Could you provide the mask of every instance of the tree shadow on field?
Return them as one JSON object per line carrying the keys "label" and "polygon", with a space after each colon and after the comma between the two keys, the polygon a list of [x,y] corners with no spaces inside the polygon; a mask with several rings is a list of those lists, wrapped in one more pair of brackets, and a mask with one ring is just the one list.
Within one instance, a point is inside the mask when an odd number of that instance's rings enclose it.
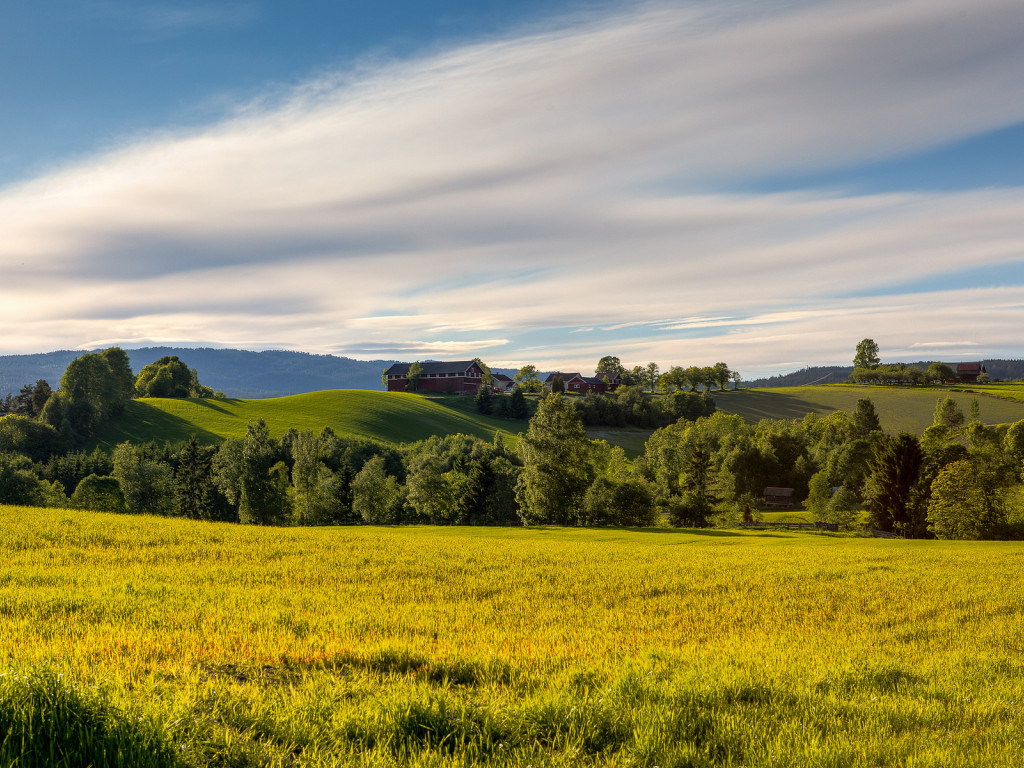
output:
{"label": "tree shadow on field", "polygon": [[123,413],[104,427],[87,443],[86,448],[90,449],[98,445],[102,447],[111,449],[119,443],[127,441],[137,445],[151,441],[178,443],[185,443],[194,435],[201,444],[210,445],[217,445],[223,442],[223,438],[190,422],[185,419],[138,400],[132,400],[127,404]]}
{"label": "tree shadow on field", "polygon": [[[190,398],[189,401],[196,405],[203,407],[231,416],[235,416],[235,414],[210,400],[205,398]],[[222,401],[234,404],[238,402],[237,400],[233,399]]]}
{"label": "tree shadow on field", "polygon": [[638,527],[622,529],[640,533],[671,535],[687,534],[707,537],[711,537],[778,538],[795,538],[790,534],[784,534],[773,532],[742,532],[730,530],[698,528],[642,528]]}
{"label": "tree shadow on field", "polygon": [[763,418],[782,419],[802,419],[810,411],[823,415],[832,412],[833,408],[809,401],[798,395],[788,393],[741,390],[738,397],[726,397],[717,403],[718,409],[726,413],[734,413],[741,416],[747,422],[753,424]]}

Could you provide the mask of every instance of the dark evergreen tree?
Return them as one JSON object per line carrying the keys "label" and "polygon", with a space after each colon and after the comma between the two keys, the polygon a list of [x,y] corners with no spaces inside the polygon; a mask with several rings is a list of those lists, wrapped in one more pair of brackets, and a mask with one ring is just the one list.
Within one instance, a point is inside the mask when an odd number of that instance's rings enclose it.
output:
{"label": "dark evergreen tree", "polygon": [[522,391],[517,386],[511,395],[510,406],[510,410],[512,418],[517,419],[524,419],[528,418],[529,412],[528,405]]}
{"label": "dark evergreen tree", "polygon": [[866,438],[872,431],[881,431],[881,424],[873,403],[869,398],[861,398],[858,401],[852,417],[854,436],[860,438]]}
{"label": "dark evergreen tree", "polygon": [[490,414],[493,403],[493,394],[490,387],[485,384],[481,384],[478,389],[475,399],[476,406],[478,411],[483,414]]}
{"label": "dark evergreen tree", "polygon": [[47,381],[43,379],[38,379],[33,389],[32,396],[32,416],[37,417],[41,414],[46,403],[52,395],[52,391],[50,386]]}
{"label": "dark evergreen tree", "polygon": [[213,467],[213,458],[217,448],[200,445],[194,434],[178,455],[178,464],[174,476],[174,497],[177,514],[192,519],[231,521],[235,518],[234,513],[224,496],[219,492],[214,482]]}
{"label": "dark evergreen tree", "polygon": [[871,516],[871,525],[883,531],[900,533],[909,538],[916,538],[926,535],[927,491],[920,487],[921,470],[924,460],[924,454],[917,438],[907,433],[901,433],[895,437],[886,437],[878,443],[865,493],[865,500]]}

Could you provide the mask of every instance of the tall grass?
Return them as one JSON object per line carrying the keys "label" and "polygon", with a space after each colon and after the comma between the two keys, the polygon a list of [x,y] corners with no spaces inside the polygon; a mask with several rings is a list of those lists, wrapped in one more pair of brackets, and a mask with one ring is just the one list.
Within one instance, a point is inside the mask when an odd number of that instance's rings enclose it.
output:
{"label": "tall grass", "polygon": [[136,722],[157,756],[165,743],[185,765],[325,765],[992,766],[1019,766],[1024,728],[1024,549],[1009,543],[895,541],[778,533],[534,529],[398,528],[275,529],[10,507],[0,508],[0,644],[12,675],[27,676],[37,664],[83,691],[109,722]]}

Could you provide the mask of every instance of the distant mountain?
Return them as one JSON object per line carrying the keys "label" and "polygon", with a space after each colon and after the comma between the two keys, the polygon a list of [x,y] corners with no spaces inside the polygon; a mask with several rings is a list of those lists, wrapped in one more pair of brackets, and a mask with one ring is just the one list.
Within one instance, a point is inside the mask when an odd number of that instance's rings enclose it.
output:
{"label": "distant mountain", "polygon": [[[385,360],[364,361],[332,355],[322,355],[280,350],[258,352],[234,349],[149,347],[127,351],[134,372],[164,356],[176,355],[188,366],[197,370],[201,382],[232,397],[245,398],[273,397],[332,389],[382,389],[381,372],[397,361]],[[0,398],[19,391],[22,386],[44,378],[56,390],[67,365],[84,351],[64,350],[39,354],[0,356]]]}
{"label": "distant mountain", "polygon": [[[756,387],[775,387],[796,386],[845,382],[853,370],[853,366],[811,366],[794,372],[770,377],[744,381],[742,386],[751,388]],[[991,379],[1004,381],[1024,379],[1024,360],[993,359],[982,361]],[[920,361],[910,364],[926,369],[933,361]]]}

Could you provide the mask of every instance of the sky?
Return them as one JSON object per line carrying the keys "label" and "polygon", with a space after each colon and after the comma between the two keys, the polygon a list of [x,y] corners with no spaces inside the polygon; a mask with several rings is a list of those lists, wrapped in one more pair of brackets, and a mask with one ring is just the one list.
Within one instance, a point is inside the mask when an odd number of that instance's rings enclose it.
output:
{"label": "sky", "polygon": [[748,379],[815,365],[850,364],[858,340],[874,338],[886,362],[1024,357],[1024,4],[1016,0],[946,0],[599,2],[580,0],[380,0],[374,3],[56,1],[6,4],[0,21],[0,354],[158,345],[300,350],[366,359],[482,359],[494,366],[591,371],[600,357],[615,354],[626,364],[709,365],[722,360]]}

